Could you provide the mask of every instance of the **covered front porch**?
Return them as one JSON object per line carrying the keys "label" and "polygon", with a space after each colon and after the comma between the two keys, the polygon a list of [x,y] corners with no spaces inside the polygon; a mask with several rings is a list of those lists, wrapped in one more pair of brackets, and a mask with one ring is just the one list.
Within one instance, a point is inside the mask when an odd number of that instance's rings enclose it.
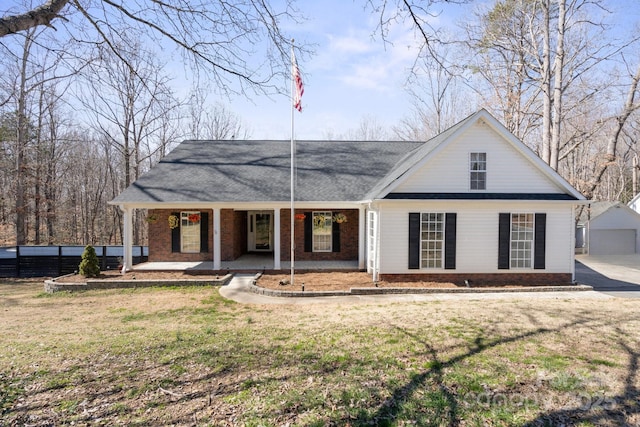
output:
{"label": "covered front porch", "polygon": [[[294,217],[287,205],[262,204],[225,206],[215,205],[145,207],[148,211],[149,233],[149,262],[133,266],[130,259],[131,237],[131,221],[133,210],[142,206],[121,206],[124,213],[124,270],[198,270],[221,271],[282,271],[291,269],[291,246],[295,247],[294,265],[296,270],[365,270],[365,207],[359,204],[335,202],[328,206],[318,204],[300,203],[296,208]],[[320,227],[314,222],[320,214],[322,220]],[[295,243],[291,237],[291,229],[295,230]]]}
{"label": "covered front porch", "polygon": [[[177,262],[146,262],[132,266],[134,271],[227,271],[233,272],[242,271],[272,271],[283,270],[287,271],[291,269],[291,263],[288,261],[281,261],[279,270],[275,268],[272,254],[245,254],[234,260],[221,262],[221,267],[218,269],[214,268],[214,261]],[[359,271],[358,261],[294,261],[295,270],[303,271],[307,270],[344,271]]]}

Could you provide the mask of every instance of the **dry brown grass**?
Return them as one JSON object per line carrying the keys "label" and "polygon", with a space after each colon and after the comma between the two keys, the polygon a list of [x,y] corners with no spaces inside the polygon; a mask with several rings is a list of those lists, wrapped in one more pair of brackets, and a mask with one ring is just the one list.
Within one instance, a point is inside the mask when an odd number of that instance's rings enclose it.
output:
{"label": "dry brown grass", "polygon": [[551,425],[639,425],[640,310],[637,301],[616,299],[572,299],[457,300],[411,303],[245,306],[222,300],[214,288],[112,290],[43,295],[41,283],[0,283],[0,425],[122,424],[135,425],[403,425],[415,419],[420,425],[542,425],[548,419]]}

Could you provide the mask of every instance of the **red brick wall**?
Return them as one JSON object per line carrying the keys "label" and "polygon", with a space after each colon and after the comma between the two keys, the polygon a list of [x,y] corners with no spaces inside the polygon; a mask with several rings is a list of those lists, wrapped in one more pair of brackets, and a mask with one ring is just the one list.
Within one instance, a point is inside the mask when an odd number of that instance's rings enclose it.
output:
{"label": "red brick wall", "polygon": [[[166,210],[157,209],[149,211],[149,215],[155,215],[158,219],[149,225],[149,262],[176,261],[209,261],[213,259],[213,210],[192,209],[209,212],[209,249],[208,253],[192,254],[172,253],[171,248],[171,230],[168,225],[168,218],[171,213],[180,211],[176,209]],[[341,212],[347,216],[347,222],[340,224],[340,252],[322,253],[304,252],[304,220],[295,220],[296,260],[358,260],[358,245],[359,211],[355,209],[349,210],[332,210],[334,213]],[[235,211],[231,209],[221,209],[220,213],[221,239],[221,261],[228,261],[236,259],[247,252],[247,211]],[[286,261],[290,260],[290,209],[281,209],[281,260]],[[315,209],[299,209],[296,213],[310,212]],[[314,210],[331,210],[327,208],[318,208]]]}
{"label": "red brick wall", "polygon": [[414,281],[449,282],[453,283],[459,286],[464,286],[467,279],[472,287],[521,285],[534,286],[557,285],[566,285],[571,284],[572,276],[570,273],[515,273],[493,274],[461,274],[457,273],[447,274],[433,274],[427,273],[421,274],[418,273],[414,274],[380,274],[380,280],[391,282]]}
{"label": "red brick wall", "polygon": [[247,242],[248,238],[247,231],[248,233],[247,226],[248,216],[246,211],[234,211],[234,227],[235,231],[234,248],[233,255],[235,259],[241,256],[242,254],[247,253]]}
{"label": "red brick wall", "polygon": [[[331,210],[334,214],[340,212],[347,216],[347,221],[339,225],[340,229],[340,252],[319,252],[317,253],[304,251],[304,220],[300,219],[295,219],[295,256],[297,260],[308,261],[351,260],[358,260],[358,245],[359,211],[356,209],[347,209],[333,210],[330,208],[321,207],[314,209],[296,209],[295,214],[303,214],[306,212]],[[281,209],[281,258],[284,262],[290,260],[290,209]]]}
{"label": "red brick wall", "polygon": [[201,209],[195,208],[190,210],[204,212],[209,212],[208,241],[208,247],[209,251],[205,253],[195,253],[185,254],[172,252],[172,242],[171,237],[172,231],[169,226],[168,217],[174,212],[179,212],[179,209],[151,209],[148,213],[148,217],[156,216],[156,220],[148,223],[149,241],[149,262],[177,261],[209,261],[213,259],[213,211],[209,209]]}
{"label": "red brick wall", "polygon": [[221,219],[220,223],[221,231],[221,261],[231,261],[241,256],[242,254],[247,252],[247,211],[235,211],[232,209],[221,209]]}

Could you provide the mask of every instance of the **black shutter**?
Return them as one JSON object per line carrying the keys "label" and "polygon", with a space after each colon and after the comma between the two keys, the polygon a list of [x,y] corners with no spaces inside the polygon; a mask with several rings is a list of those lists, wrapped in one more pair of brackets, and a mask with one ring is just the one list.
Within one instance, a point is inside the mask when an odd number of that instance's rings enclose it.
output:
{"label": "black shutter", "polygon": [[408,234],[409,256],[408,269],[419,269],[420,267],[420,221],[420,213],[409,213],[409,227]]}
{"label": "black shutter", "polygon": [[204,253],[208,252],[208,237],[209,217],[208,212],[201,212],[200,215],[201,220],[200,221],[200,252]]}
{"label": "black shutter", "polygon": [[178,218],[178,227],[171,229],[171,251],[175,253],[176,251],[177,253],[181,252],[180,231],[180,224],[181,220],[179,211],[170,213]]}
{"label": "black shutter", "polygon": [[445,213],[445,231],[444,242],[445,246],[444,250],[445,254],[444,267],[446,269],[456,269],[456,231],[457,213]]}
{"label": "black shutter", "polygon": [[510,237],[511,213],[499,213],[499,221],[498,264],[498,269],[510,269]]}
{"label": "black shutter", "polygon": [[546,213],[536,213],[535,216],[534,247],[534,269],[545,269],[546,249]]}
{"label": "black shutter", "polygon": [[313,221],[312,212],[304,212],[305,217],[304,220],[304,252],[312,252],[312,245]]}
{"label": "black shutter", "polygon": [[340,242],[340,224],[335,221],[332,221],[332,252],[339,252],[341,251]]}

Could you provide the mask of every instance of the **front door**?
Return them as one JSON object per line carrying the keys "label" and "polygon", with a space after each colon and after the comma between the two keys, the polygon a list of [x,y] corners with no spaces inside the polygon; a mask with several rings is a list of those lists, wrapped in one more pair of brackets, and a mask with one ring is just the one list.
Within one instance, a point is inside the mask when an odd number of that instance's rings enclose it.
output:
{"label": "front door", "polygon": [[268,252],[273,250],[273,215],[271,211],[249,211],[248,220],[248,251]]}

